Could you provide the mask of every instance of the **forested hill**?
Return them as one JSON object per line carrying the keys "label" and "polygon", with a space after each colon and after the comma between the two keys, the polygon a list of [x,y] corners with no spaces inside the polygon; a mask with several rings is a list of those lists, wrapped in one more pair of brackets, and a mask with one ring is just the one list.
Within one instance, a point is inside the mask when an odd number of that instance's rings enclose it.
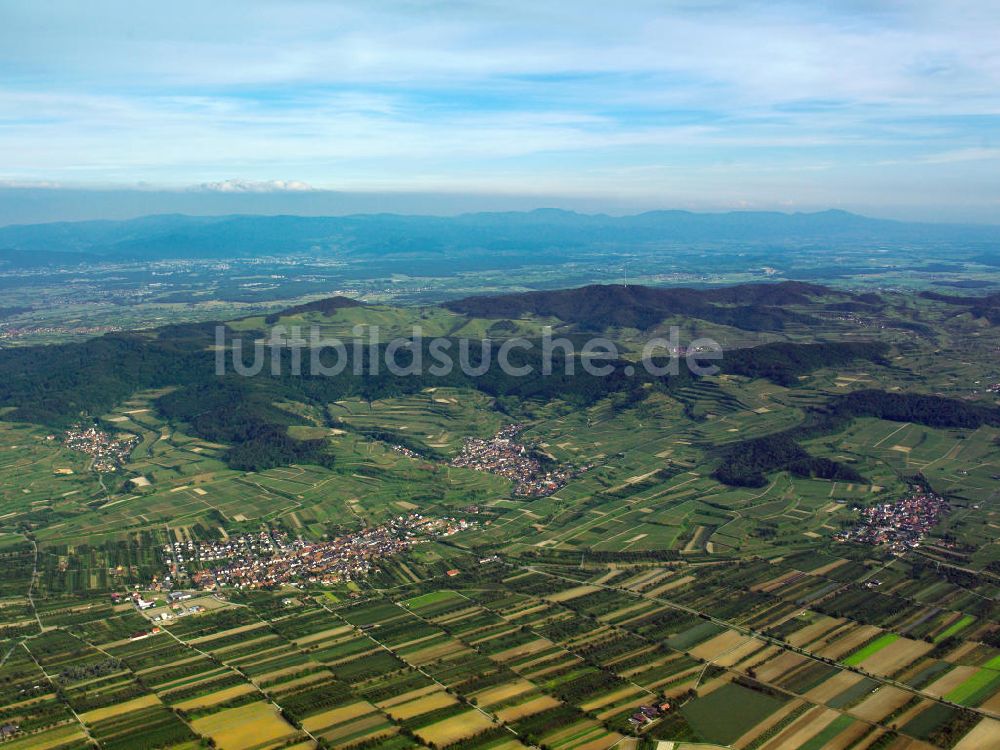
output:
{"label": "forested hill", "polygon": [[[557,398],[580,408],[612,395],[619,395],[623,405],[639,400],[650,392],[644,386],[667,389],[690,382],[691,374],[684,368],[669,378],[652,377],[640,369],[632,377],[624,373],[625,362],[615,362],[615,372],[605,378],[579,371],[570,375],[557,352],[551,375],[544,375],[540,349],[510,351],[510,363],[518,369],[527,366],[531,374],[518,377],[498,365],[498,343],[470,347],[469,362],[473,369],[483,365],[482,375],[470,375],[455,367],[449,374],[391,374],[384,366],[372,375],[368,347],[346,348],[347,364],[337,375],[293,375],[288,349],[282,353],[281,375],[271,375],[271,351],[265,347],[262,374],[255,378],[215,374],[214,324],[168,326],[153,332],[112,334],[79,343],[0,350],[0,408],[9,407],[3,418],[61,428],[105,414],[138,390],[171,387],[175,390],[157,400],[157,407],[166,418],[186,424],[195,436],[232,446],[225,457],[233,468],[256,470],[295,462],[324,463],[323,441],[302,441],[289,438],[286,428],[297,420],[274,404],[291,400],[321,407],[344,398],[359,397],[368,401],[412,394],[432,386],[476,389],[496,399],[498,408],[514,408],[527,401],[549,402]],[[326,351],[320,359],[328,371],[336,364],[336,352]],[[257,331],[243,339],[244,351],[252,350]],[[433,362],[426,340],[422,352],[423,362]],[[406,352],[397,357],[400,367],[407,368]],[[384,345],[375,359],[384,360]],[[362,366],[355,372],[354,356]]]}
{"label": "forested hill", "polygon": [[[168,387],[176,389],[156,403],[164,417],[188,425],[194,435],[233,446],[226,458],[234,468],[259,469],[291,462],[324,462],[322,442],[292,440],[286,428],[298,420],[274,405],[291,400],[321,406],[344,398],[361,397],[370,400],[415,393],[427,387],[449,386],[476,389],[497,399],[498,408],[516,411],[524,402],[561,400],[581,408],[611,395],[620,408],[627,408],[656,390],[670,391],[691,382],[687,367],[667,378],[647,376],[640,367],[634,377],[624,374],[624,366],[616,366],[614,375],[599,377],[580,372],[570,376],[557,361],[551,375],[543,375],[538,345],[531,352],[512,351],[513,365],[530,365],[532,374],[526,378],[506,374],[496,363],[496,343],[490,345],[490,367],[480,376],[468,376],[456,370],[447,376],[423,375],[355,374],[351,363],[337,376],[293,376],[288,362],[281,370],[288,375],[270,376],[269,351],[260,378],[215,375],[214,323],[167,326],[152,332],[111,334],[79,343],[0,350],[0,407],[9,407],[3,418],[60,428],[104,414],[139,390]],[[798,376],[822,367],[859,358],[877,361],[885,351],[880,344],[828,343],[824,344],[771,344],[740,352],[723,368],[737,374],[794,383]],[[472,365],[480,362],[482,348],[471,347]],[[258,333],[254,330],[243,343],[246,351]],[[360,353],[360,362],[369,362],[367,348]],[[424,362],[432,361],[425,341]],[[326,310],[325,301],[308,308]]]}
{"label": "forested hill", "polygon": [[780,385],[790,387],[796,385],[799,377],[822,367],[841,366],[855,360],[863,360],[883,364],[888,364],[885,358],[889,348],[886,344],[878,342],[835,342],[808,344],[800,344],[784,342],[776,342],[754,347],[728,350],[721,364],[723,371],[751,378],[765,378]]}
{"label": "forested hill", "polygon": [[601,330],[610,326],[647,329],[672,316],[690,317],[752,331],[781,330],[790,322],[807,323],[816,321],[810,316],[785,309],[791,305],[811,305],[820,297],[833,297],[843,300],[853,300],[853,295],[808,283],[788,281],[778,283],[746,284],[708,289],[697,289],[685,287],[668,288],[616,285],[593,285],[572,289],[530,292],[492,296],[473,296],[445,303],[446,307],[457,312],[483,318],[509,318],[527,314],[554,317],[587,330]]}
{"label": "forested hill", "polygon": [[341,309],[361,306],[365,303],[343,296],[336,296],[322,299],[294,306],[265,316],[265,324],[275,324],[281,317],[313,312],[325,315],[331,315]]}
{"label": "forested hill", "polygon": [[984,318],[994,325],[1000,324],[1000,294],[992,294],[984,296],[962,296],[948,295],[926,291],[919,294],[923,298],[955,306],[961,312],[967,312],[977,318]]}
{"label": "forested hill", "polygon": [[727,447],[722,453],[722,461],[713,475],[722,482],[736,486],[762,487],[766,484],[766,474],[785,469],[797,475],[849,481],[862,481],[862,477],[851,467],[831,460],[812,456],[800,446],[798,441],[838,432],[856,418],[870,417],[897,422],[906,422],[938,428],[976,429],[984,425],[1000,427],[1000,407],[925,394],[866,389],[835,397],[822,406],[811,409],[800,426],[764,437],[741,441]]}

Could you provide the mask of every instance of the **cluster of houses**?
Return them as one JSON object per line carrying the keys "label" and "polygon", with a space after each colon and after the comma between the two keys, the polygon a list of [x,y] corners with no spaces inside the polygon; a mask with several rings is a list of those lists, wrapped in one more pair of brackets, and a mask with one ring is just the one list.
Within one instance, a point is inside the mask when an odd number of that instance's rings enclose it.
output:
{"label": "cluster of houses", "polygon": [[92,426],[87,428],[78,428],[67,431],[64,440],[64,444],[71,449],[83,452],[94,458],[93,469],[99,472],[115,472],[127,461],[139,438],[134,435],[118,437]]}
{"label": "cluster of houses", "polygon": [[923,538],[949,509],[947,501],[935,494],[922,489],[915,489],[905,498],[893,503],[882,503],[861,509],[859,524],[836,535],[834,539],[878,546],[887,545],[892,554],[900,554],[919,546]]}
{"label": "cluster of houses", "polygon": [[246,533],[221,540],[203,541],[195,541],[190,539],[185,542],[177,541],[164,545],[162,549],[166,566],[174,577],[188,574],[190,565],[196,568],[205,564],[242,557],[256,558],[275,556],[291,550],[296,542],[287,533],[263,527],[258,533]]}
{"label": "cluster of houses", "polygon": [[545,463],[539,453],[514,439],[524,426],[514,424],[506,427],[489,439],[469,437],[465,439],[461,453],[451,461],[451,466],[469,468],[498,475],[511,480],[514,484],[514,495],[536,497],[550,495],[566,484],[568,480],[578,473],[574,468]]}
{"label": "cluster of houses", "polygon": [[415,451],[405,446],[398,444],[394,444],[390,446],[393,451],[399,454],[412,459],[419,459],[420,455]]}
{"label": "cluster of houses", "polygon": [[370,572],[376,560],[401,553],[426,536],[448,536],[475,527],[477,522],[454,518],[432,519],[412,513],[399,516],[380,526],[364,528],[329,541],[314,542],[291,536],[285,532],[269,528],[216,541],[176,542],[164,546],[163,550],[168,572],[163,581],[168,587],[182,579],[188,579],[196,589],[217,590],[225,587],[248,588],[267,588],[301,582],[331,584],[360,579]]}
{"label": "cluster of houses", "polygon": [[665,713],[671,710],[671,705],[668,701],[655,705],[641,705],[638,709],[628,720],[633,726],[638,727],[642,726],[653,721]]}

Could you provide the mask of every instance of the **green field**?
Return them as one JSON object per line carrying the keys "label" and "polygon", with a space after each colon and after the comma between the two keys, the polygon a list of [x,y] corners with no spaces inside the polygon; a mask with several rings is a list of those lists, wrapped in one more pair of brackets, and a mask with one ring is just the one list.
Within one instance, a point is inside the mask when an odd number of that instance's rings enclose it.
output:
{"label": "green field", "polygon": [[975,705],[991,695],[1000,685],[1000,671],[983,667],[968,679],[945,696],[950,701],[963,705]]}
{"label": "green field", "polygon": [[877,638],[873,641],[841,661],[846,666],[855,666],[899,639],[900,635],[893,633],[887,633]]}
{"label": "green field", "polygon": [[708,695],[697,699],[683,708],[683,713],[693,727],[706,741],[727,745],[747,732],[781,707],[783,703],[781,699],[733,684],[726,684]]}
{"label": "green field", "polygon": [[953,636],[975,622],[976,618],[970,615],[967,615],[958,619],[934,638],[935,643],[942,641]]}

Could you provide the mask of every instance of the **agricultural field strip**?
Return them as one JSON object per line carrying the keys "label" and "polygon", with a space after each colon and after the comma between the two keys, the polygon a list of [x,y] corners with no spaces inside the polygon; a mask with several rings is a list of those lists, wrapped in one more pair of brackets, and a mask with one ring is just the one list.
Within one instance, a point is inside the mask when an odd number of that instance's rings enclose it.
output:
{"label": "agricultural field strip", "polygon": [[[793,646],[779,639],[741,625],[735,624],[701,611],[657,597],[652,597],[642,593],[604,584],[592,584],[604,589],[612,590],[636,597],[644,598],[686,613],[694,615],[723,627],[737,631],[744,635],[755,637],[781,649],[795,653],[820,663],[829,664],[826,660],[804,649]],[[916,696],[947,705],[947,703],[939,698],[895,680],[868,673],[858,668],[840,665],[840,668],[851,671],[885,685],[895,687]],[[515,567],[531,572],[578,584],[578,580],[532,566],[511,564]],[[969,710],[989,718],[1000,718],[1000,714],[975,707],[965,707]],[[779,691],[788,693],[788,691],[775,687]]]}
{"label": "agricultural field strip", "polygon": [[33,550],[33,565],[28,590],[25,597],[29,604],[32,613],[39,627],[39,632],[35,634],[21,636],[14,640],[6,653],[0,659],[0,668],[1,670],[7,661],[19,645],[23,645],[25,641],[43,634],[47,629],[42,622],[34,600],[33,592],[38,578],[38,559],[39,551],[36,541],[32,539],[31,542]]}
{"label": "agricultural field strip", "polygon": [[[448,692],[448,687],[420,666],[407,661],[405,657],[397,653],[390,647],[380,641],[370,633],[363,631],[324,603],[319,603],[321,607],[348,626],[356,633],[367,638],[394,657],[399,659],[413,668],[426,678],[436,684],[444,690]],[[499,724],[498,719],[479,706],[471,706],[493,724]],[[413,615],[439,629],[436,625],[405,608],[398,602],[394,602],[403,612]],[[513,736],[520,738],[517,732],[509,726],[503,725]]]}
{"label": "agricultural field strip", "polygon": [[[907,551],[929,560],[940,566],[975,575],[984,575],[995,580],[1000,585],[1000,576],[986,569],[976,570],[943,561],[938,558],[919,549]],[[1000,601],[1000,596],[990,597],[984,595],[967,588],[958,586],[969,593],[991,601]]]}
{"label": "agricultural field strip", "polygon": [[[893,590],[892,595],[909,603],[921,609],[928,609],[923,619],[928,619],[939,616],[943,612],[951,612],[969,617],[965,610],[957,609],[941,604],[936,604],[933,609],[929,609],[926,603],[911,596]],[[896,562],[901,561],[913,551],[919,554],[919,550],[909,550],[871,572],[857,582],[863,582],[889,568]],[[819,598],[809,602],[810,606],[814,606],[829,599],[835,598],[838,594],[851,586],[850,581],[825,593]],[[988,601],[997,601],[997,598],[984,595],[953,582],[952,585],[972,595]],[[819,576],[809,571],[806,575],[824,579],[835,583],[839,583],[834,579],[823,576]]]}
{"label": "agricultural field strip", "polygon": [[[963,586],[956,582],[949,580],[949,584],[973,596],[989,601],[1000,601],[1000,597],[991,597]],[[893,595],[923,609],[929,607],[925,602],[913,596],[896,591],[892,591]],[[949,605],[935,604],[934,608],[942,612],[951,612],[965,616],[972,616],[962,609],[956,609]],[[883,566],[879,571],[888,569],[893,563],[905,560],[907,556],[914,553],[919,555],[921,551],[917,550],[908,550]],[[814,606],[818,602],[836,595],[841,588],[830,592],[818,600],[811,602]],[[927,617],[935,616],[933,612],[928,612]],[[975,571],[979,574],[988,571]],[[973,572],[967,569],[963,572]],[[808,575],[815,575],[813,572]],[[937,562],[936,558],[931,558]]]}
{"label": "agricultural field strip", "polygon": [[[173,633],[168,627],[163,630],[181,645],[196,652],[203,657],[210,660],[217,660],[222,664],[235,673],[241,674],[226,663],[224,659],[219,659],[191,644]],[[262,689],[255,678],[248,676],[239,675],[245,680],[251,684],[258,691],[270,705],[276,708],[279,712],[283,713],[282,707],[267,693]],[[308,730],[303,727],[299,730],[307,735],[309,739],[318,744],[318,739]]]}
{"label": "agricultural field strip", "polygon": [[[595,518],[584,520],[577,524],[569,526],[565,531],[550,535],[548,539],[559,544],[564,543],[586,532],[591,528],[604,522],[616,521],[634,511],[636,505],[648,502],[648,498],[637,497],[629,499],[621,499],[622,507],[610,509],[602,513]],[[513,537],[505,542],[508,546],[517,543],[526,536],[537,535],[537,532],[526,531],[519,536]],[[697,475],[689,479],[669,487],[667,491],[671,491],[703,478]],[[590,498],[581,498],[585,500]]]}
{"label": "agricultural field strip", "polygon": [[[24,641],[20,645],[27,653],[29,657],[52,687],[53,691],[57,694],[59,693],[59,686],[56,680],[47,672],[39,661],[30,650]],[[93,745],[98,745],[86,724],[75,709],[70,705],[68,701],[62,701],[67,709],[72,715],[80,726],[83,732]]]}
{"label": "agricultural field strip", "polygon": [[[730,652],[744,645],[746,641],[743,641],[707,660],[698,674],[696,686],[700,683],[707,669],[717,660],[721,658]],[[650,644],[654,644],[659,643],[659,641],[633,631],[626,627],[613,625],[609,627],[613,630],[626,633]],[[804,700],[803,696],[785,688],[780,687],[772,683],[762,680],[758,680],[763,684],[770,688],[787,696],[793,700]],[[852,721],[860,721],[872,727],[876,727],[877,723],[848,714],[846,711],[836,708],[831,708],[824,706],[824,709],[835,711],[840,715]],[[739,671],[733,668],[722,668],[726,671],[738,675],[743,675]],[[462,591],[454,591],[454,593],[468,599],[468,597]],[[601,587],[615,589],[619,594],[625,590],[612,587]],[[503,617],[500,613],[493,609],[485,608],[488,610]],[[567,578],[563,579],[577,583],[580,583],[574,579]],[[649,694],[651,692],[647,689],[637,686]],[[622,678],[634,685],[637,685],[627,678]],[[569,650],[572,654],[571,650],[562,645],[563,650]],[[540,637],[545,637],[540,634],[534,633]],[[642,597],[656,601],[650,597]],[[562,579],[564,577],[556,576]]]}
{"label": "agricultural field strip", "polygon": [[[501,613],[487,607],[460,591],[453,592],[481,609],[492,613],[509,623],[513,622],[510,618],[506,617]],[[533,628],[528,626],[529,631],[538,638],[540,638],[550,641],[567,653],[580,660],[585,660],[580,655],[575,653],[572,649],[556,642],[547,637]],[[655,697],[655,693],[628,678],[622,677],[622,679],[648,695]],[[612,629],[617,630],[618,628],[610,626]],[[430,623],[429,619],[424,621]],[[413,613],[422,618],[419,614]]]}
{"label": "agricultural field strip", "polygon": [[[732,647],[716,655],[710,659],[706,659],[704,664],[699,672],[693,689],[697,689],[701,682],[708,668],[712,666],[715,661],[723,657],[729,653],[745,645],[745,642],[740,642]],[[770,688],[787,696],[793,700],[805,700],[803,696],[773,683],[758,679],[758,681]],[[613,630],[620,630],[648,643],[653,645],[660,642],[622,626],[611,626]],[[840,709],[828,709],[836,711],[840,714],[854,720],[862,721],[872,726],[877,726],[876,722],[870,722],[848,714]],[[744,674],[731,667],[722,667],[726,672],[742,676]],[[654,601],[660,601],[649,597],[642,597]],[[625,680],[635,685],[635,683],[625,677]],[[614,589],[620,593],[625,589]],[[686,705],[686,701],[679,704],[681,706]],[[645,692],[650,693],[648,689],[642,688]],[[613,587],[601,587],[604,588],[615,588]]]}

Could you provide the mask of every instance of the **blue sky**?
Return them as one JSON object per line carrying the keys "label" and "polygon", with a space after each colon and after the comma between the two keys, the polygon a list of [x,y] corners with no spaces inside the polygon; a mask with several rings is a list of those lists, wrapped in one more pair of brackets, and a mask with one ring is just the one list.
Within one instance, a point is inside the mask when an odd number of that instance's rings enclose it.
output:
{"label": "blue sky", "polygon": [[59,1],[0,3],[0,188],[119,189],[154,191],[270,192],[434,193],[447,211],[449,194],[515,197],[542,205],[602,207],[617,211],[653,208],[809,210],[836,207],[882,216],[1000,223],[1000,1],[688,2],[509,0],[502,2],[323,2],[319,0],[83,3]]}

